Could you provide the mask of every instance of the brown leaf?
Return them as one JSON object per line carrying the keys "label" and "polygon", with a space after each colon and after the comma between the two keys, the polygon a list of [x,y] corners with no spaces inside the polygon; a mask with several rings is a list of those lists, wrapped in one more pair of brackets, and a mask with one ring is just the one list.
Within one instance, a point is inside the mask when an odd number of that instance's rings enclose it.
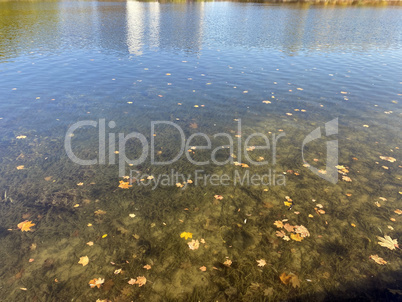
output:
{"label": "brown leaf", "polygon": [[280,277],[281,282],[286,285],[291,284],[294,288],[299,287],[300,287],[300,281],[298,277],[294,274],[292,273],[286,274],[285,272],[281,274]]}
{"label": "brown leaf", "polygon": [[294,226],[292,226],[288,223],[287,222],[284,226],[285,229],[289,232],[293,232],[294,228]]}

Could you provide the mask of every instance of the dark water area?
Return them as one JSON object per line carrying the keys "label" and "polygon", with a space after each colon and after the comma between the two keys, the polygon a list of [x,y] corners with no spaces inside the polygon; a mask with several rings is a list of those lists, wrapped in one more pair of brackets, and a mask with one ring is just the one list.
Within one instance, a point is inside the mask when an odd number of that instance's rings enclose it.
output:
{"label": "dark water area", "polygon": [[230,2],[197,2],[9,1],[0,4],[0,301],[342,301],[397,301],[402,298],[401,249],[402,145],[402,11],[400,5],[348,6]]}

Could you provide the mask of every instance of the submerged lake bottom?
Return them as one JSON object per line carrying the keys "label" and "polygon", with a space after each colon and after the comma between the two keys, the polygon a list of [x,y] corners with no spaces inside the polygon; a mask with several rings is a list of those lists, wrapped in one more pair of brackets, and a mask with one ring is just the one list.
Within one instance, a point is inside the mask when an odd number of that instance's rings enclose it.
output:
{"label": "submerged lake bottom", "polygon": [[399,301],[402,294],[401,252],[400,245],[402,204],[401,125],[401,15],[400,6],[331,7],[229,2],[165,3],[155,2],[40,1],[0,3],[1,28],[5,38],[0,41],[0,259],[0,301]]}

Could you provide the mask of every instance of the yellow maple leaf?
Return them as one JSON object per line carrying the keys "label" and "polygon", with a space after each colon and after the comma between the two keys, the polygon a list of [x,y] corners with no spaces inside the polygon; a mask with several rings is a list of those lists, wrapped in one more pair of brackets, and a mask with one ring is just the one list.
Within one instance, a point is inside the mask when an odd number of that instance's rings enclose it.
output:
{"label": "yellow maple leaf", "polygon": [[295,241],[299,241],[299,242],[303,240],[303,236],[302,238],[298,232],[297,234],[291,233],[290,238]]}
{"label": "yellow maple leaf", "polygon": [[292,204],[292,202],[289,202],[285,201],[284,204],[285,206],[290,207]]}
{"label": "yellow maple leaf", "polygon": [[192,238],[192,236],[193,234],[189,232],[184,232],[180,234],[180,235],[181,238],[185,238],[186,241],[188,238]]}
{"label": "yellow maple leaf", "polygon": [[32,223],[32,221],[28,221],[26,220],[22,222],[17,225],[18,228],[22,230],[20,231],[31,231],[31,227],[35,225],[35,224]]}

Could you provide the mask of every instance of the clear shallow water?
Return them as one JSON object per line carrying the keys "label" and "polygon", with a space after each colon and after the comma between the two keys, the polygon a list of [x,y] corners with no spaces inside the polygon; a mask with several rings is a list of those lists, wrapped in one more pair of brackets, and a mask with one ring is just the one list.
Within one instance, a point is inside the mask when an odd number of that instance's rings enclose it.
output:
{"label": "clear shallow water", "polygon": [[[402,17],[400,7],[384,6],[357,7],[286,5],[227,2],[202,2],[190,3],[58,1],[54,2],[0,2],[0,129],[1,257],[5,261],[1,271],[0,296],[7,301],[49,301],[109,299],[113,301],[149,300],[245,301],[298,299],[311,300],[369,297],[377,301],[398,299],[401,262],[399,249],[390,250],[377,244],[377,236],[401,239],[400,216],[393,211],[401,208],[401,41]],[[172,121],[182,128],[187,138],[197,131],[211,136],[222,131],[237,139],[240,118],[242,140],[252,133],[285,134],[277,148],[277,164],[272,164],[270,152],[252,151],[253,159],[270,158],[269,166],[241,168],[232,164],[202,166],[206,172],[233,175],[236,170],[262,174],[268,172],[287,178],[284,186],[238,185],[219,186],[190,184],[184,189],[177,188],[175,182],[155,189],[137,184],[127,190],[119,188],[118,165],[77,166],[67,157],[64,145],[67,128],[79,120],[115,121],[116,127],[105,133],[120,133],[140,132],[151,142],[151,121]],[[303,140],[312,130],[335,118],[339,118],[339,164],[348,168],[351,182],[341,180],[334,185],[317,176],[303,165],[301,150]],[[73,150],[80,158],[91,159],[98,156],[98,128],[88,127],[74,133]],[[176,131],[167,127],[156,130],[157,159],[168,160],[177,152],[180,141]],[[154,166],[147,160],[134,169],[156,177],[172,170],[191,175],[193,182],[196,168],[184,156],[172,165]],[[289,219],[288,224],[306,226],[311,234],[300,242],[278,238],[274,221]],[[325,138],[308,145],[306,160],[312,165],[325,170]],[[206,239],[199,249],[191,251],[180,233],[193,232],[193,239]],[[283,272],[298,275],[300,287],[282,284],[279,277]],[[33,232],[21,232],[16,225],[25,220],[34,221]],[[91,289],[87,282],[98,277],[106,279],[103,287]],[[126,282],[143,275],[148,281],[142,288]],[[138,144],[128,143],[126,152],[138,157]],[[210,159],[210,152],[194,150],[197,160]],[[378,255],[389,262],[382,266],[370,259],[370,255]],[[288,195],[295,201],[292,210],[283,204]],[[83,268],[77,261],[87,254],[90,263]],[[231,153],[225,150],[218,155],[223,162]],[[317,204],[322,204],[326,214],[318,214]],[[267,266],[257,267],[258,259],[266,260]],[[222,264],[227,258],[233,262],[230,268]],[[228,144],[224,141],[213,140],[215,145]],[[396,158],[391,163],[379,156]],[[222,200],[214,199],[215,194],[224,196]],[[107,214],[94,214],[99,208]],[[120,267],[123,273],[113,274]]]}

